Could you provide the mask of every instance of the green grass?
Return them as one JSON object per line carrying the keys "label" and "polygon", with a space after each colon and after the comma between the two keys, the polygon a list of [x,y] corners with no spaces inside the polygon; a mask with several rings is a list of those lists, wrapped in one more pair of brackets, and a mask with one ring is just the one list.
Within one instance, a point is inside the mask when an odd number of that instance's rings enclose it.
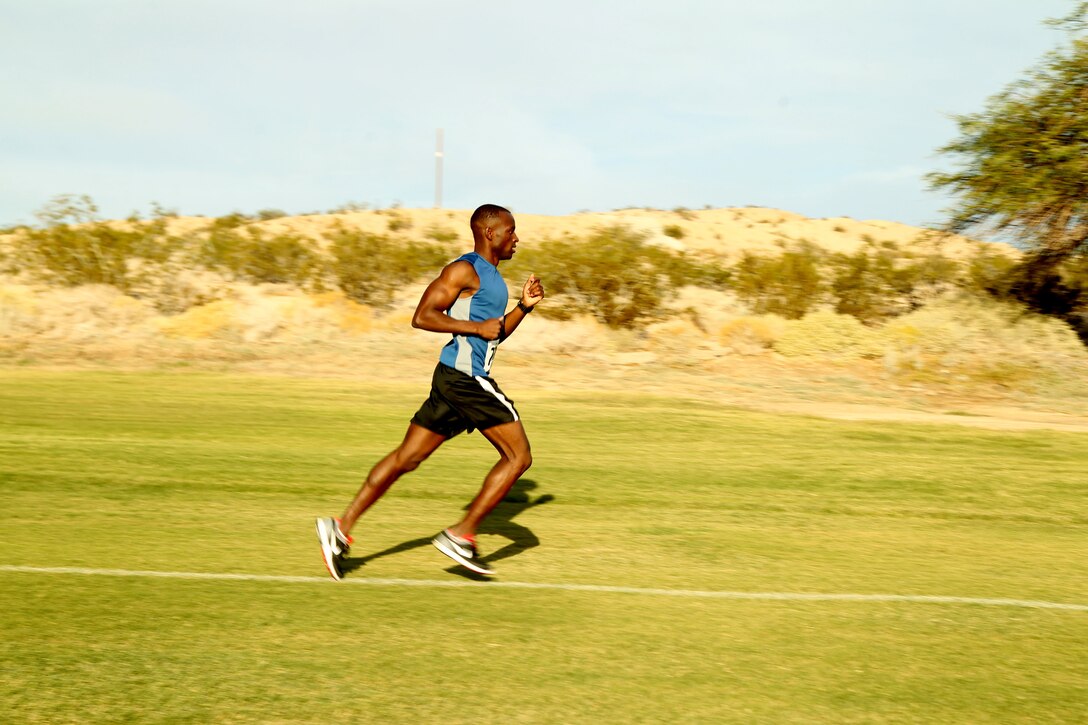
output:
{"label": "green grass", "polygon": [[[369,466],[398,442],[425,386],[380,388],[336,381],[192,373],[154,374],[65,373],[7,369],[0,377],[0,565],[313,576],[313,583],[138,578],[0,571],[0,714],[8,722],[797,722],[1080,722],[1088,708],[1088,612],[961,604],[706,599],[576,590],[333,584],[324,576],[312,532],[312,516],[339,513]],[[483,553],[498,552],[498,581],[720,591],[933,595],[1088,603],[1088,436],[1055,432],[999,433],[958,427],[847,423],[745,412],[676,398],[510,390],[527,422],[536,462],[515,499],[499,507],[480,540]],[[468,581],[423,540],[457,519],[494,457],[476,433],[450,442],[360,521],[354,555],[363,562],[348,578]]]}

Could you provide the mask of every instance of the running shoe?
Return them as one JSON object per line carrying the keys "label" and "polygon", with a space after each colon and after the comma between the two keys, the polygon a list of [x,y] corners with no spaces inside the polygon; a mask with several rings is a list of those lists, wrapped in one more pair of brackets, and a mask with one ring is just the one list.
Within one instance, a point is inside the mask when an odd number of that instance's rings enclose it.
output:
{"label": "running shoe", "polygon": [[346,547],[341,544],[339,528],[334,518],[316,518],[316,530],[321,548],[323,561],[333,579],[339,581],[342,577],[342,571],[340,566]]}
{"label": "running shoe", "polygon": [[340,519],[333,519],[334,525],[334,530],[339,548],[340,549],[339,556],[342,559],[347,557],[350,552],[350,547],[353,542],[353,537],[342,532],[340,526]]}
{"label": "running shoe", "polygon": [[479,560],[479,555],[475,543],[457,538],[450,534],[448,530],[444,530],[432,539],[432,544],[441,552],[463,566],[474,572],[484,575],[494,575],[494,570]]}

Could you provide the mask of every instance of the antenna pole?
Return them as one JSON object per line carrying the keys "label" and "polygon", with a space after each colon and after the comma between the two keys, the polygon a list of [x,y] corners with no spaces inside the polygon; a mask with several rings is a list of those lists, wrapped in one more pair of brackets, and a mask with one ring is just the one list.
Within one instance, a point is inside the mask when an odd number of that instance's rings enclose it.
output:
{"label": "antenna pole", "polygon": [[434,207],[439,210],[442,206],[442,187],[443,161],[444,153],[443,148],[444,134],[443,129],[439,128],[436,132],[435,169],[435,200]]}

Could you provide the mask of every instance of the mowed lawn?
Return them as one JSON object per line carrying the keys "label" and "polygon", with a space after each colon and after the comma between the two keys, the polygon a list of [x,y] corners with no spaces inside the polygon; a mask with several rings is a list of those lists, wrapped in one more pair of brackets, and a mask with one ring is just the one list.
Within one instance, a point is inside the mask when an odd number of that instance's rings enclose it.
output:
{"label": "mowed lawn", "polygon": [[[339,515],[369,467],[399,440],[427,385],[380,388],[347,381],[198,373],[126,374],[6,370],[0,373],[0,717],[5,722],[322,722],[326,723],[821,722],[1084,722],[1088,699],[1088,435],[1049,432],[1003,433],[961,427],[848,423],[762,414],[652,396],[512,390],[534,445],[535,466],[489,522],[479,542],[499,572],[493,583],[471,579],[426,542],[460,515],[495,456],[480,434],[458,437],[397,486],[358,524],[351,571],[341,584],[327,579],[312,530],[315,515]],[[1012,600],[1005,603],[790,598],[806,594],[900,595]],[[116,572],[239,574],[280,579],[170,578]],[[1033,601],[1081,606],[1063,609],[1026,606]],[[77,568],[85,573],[21,569]]]}

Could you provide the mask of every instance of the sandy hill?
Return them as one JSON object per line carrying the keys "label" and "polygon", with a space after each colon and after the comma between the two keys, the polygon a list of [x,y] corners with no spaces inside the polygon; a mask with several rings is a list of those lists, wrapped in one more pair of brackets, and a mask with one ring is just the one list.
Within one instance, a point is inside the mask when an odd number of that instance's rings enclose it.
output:
{"label": "sandy hill", "polygon": [[[564,321],[537,314],[503,349],[503,375],[513,388],[640,391],[663,395],[685,395],[758,409],[851,418],[1088,430],[1085,403],[1088,398],[1088,355],[1068,325],[1028,315],[995,302],[940,298],[878,326],[866,327],[853,318],[827,311],[794,320],[754,313],[730,291],[686,287],[667,303],[672,314],[640,330],[608,328],[589,314]],[[332,375],[415,384],[429,376],[437,344],[433,334],[411,328],[410,319],[424,281],[404,286],[390,304],[372,308],[346,298],[337,290],[317,292],[280,284],[234,282],[208,270],[171,268],[126,294],[105,284],[68,287],[46,284],[14,266],[10,235],[0,235],[0,259],[9,270],[0,274],[0,370],[5,366],[228,369],[277,374]],[[583,240],[599,229],[619,225],[645,234],[650,243],[718,256],[728,265],[746,250],[771,253],[803,240],[833,252],[850,252],[869,242],[963,258],[982,243],[893,222],[844,218],[813,219],[771,208],[674,210],[631,209],[552,216],[515,213],[522,242],[528,246],[551,239]],[[385,209],[241,221],[270,235],[287,232],[321,241],[339,225],[402,240],[435,239],[458,251],[470,248],[469,210]],[[171,235],[200,234],[215,221],[206,217],[177,217],[168,220]],[[398,360],[393,369],[373,361]]]}
{"label": "sandy hill", "polygon": [[[867,242],[893,242],[900,247],[920,250],[939,250],[947,256],[961,256],[977,248],[979,243],[960,236],[939,234],[931,230],[898,223],[876,220],[859,221],[846,217],[812,219],[791,212],[761,207],[669,211],[646,209],[626,209],[607,212],[584,212],[566,216],[548,216],[516,213],[519,235],[525,244],[546,239],[583,239],[598,228],[620,225],[645,234],[649,242],[670,248],[712,253],[732,260],[744,250],[774,253],[784,245],[805,240],[833,252],[850,252]],[[271,233],[288,231],[317,238],[337,224],[369,232],[419,239],[430,234],[471,244],[468,225],[471,210],[419,209],[385,209],[331,214],[320,214],[278,218],[253,224]],[[171,230],[177,233],[195,230],[207,225],[209,219],[186,217],[174,220]],[[995,245],[1012,255],[1016,251],[1006,245]]]}

